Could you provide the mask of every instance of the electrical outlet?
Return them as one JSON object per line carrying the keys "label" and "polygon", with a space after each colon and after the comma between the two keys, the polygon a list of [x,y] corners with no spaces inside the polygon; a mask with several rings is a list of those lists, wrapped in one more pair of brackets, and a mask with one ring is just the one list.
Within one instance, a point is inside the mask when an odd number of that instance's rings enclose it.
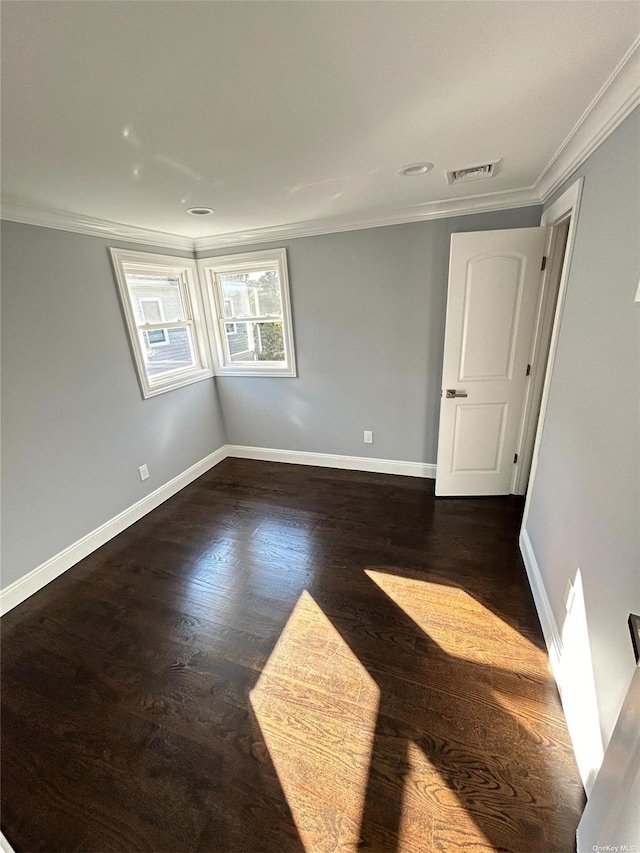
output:
{"label": "electrical outlet", "polygon": [[149,478],[149,472],[147,464],[143,464],[145,465],[140,466],[138,470],[139,470],[140,478],[143,481]]}
{"label": "electrical outlet", "polygon": [[364,431],[364,443],[373,443],[373,432],[371,431]]}

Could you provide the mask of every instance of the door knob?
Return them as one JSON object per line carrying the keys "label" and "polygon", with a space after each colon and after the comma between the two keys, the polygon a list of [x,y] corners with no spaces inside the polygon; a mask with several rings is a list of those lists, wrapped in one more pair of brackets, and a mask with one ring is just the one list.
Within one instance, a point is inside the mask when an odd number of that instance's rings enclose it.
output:
{"label": "door knob", "polygon": [[467,397],[468,395],[466,391],[464,391],[453,389],[446,389],[446,397],[449,398]]}

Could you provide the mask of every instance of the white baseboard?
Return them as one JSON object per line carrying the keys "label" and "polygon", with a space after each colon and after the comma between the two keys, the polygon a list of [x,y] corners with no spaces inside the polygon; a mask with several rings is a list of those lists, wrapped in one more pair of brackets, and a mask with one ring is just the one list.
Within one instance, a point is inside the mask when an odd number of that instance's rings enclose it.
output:
{"label": "white baseboard", "polygon": [[0,616],[5,614],[168,499],[201,475],[229,456],[242,458],[290,463],[428,478],[434,478],[436,466],[431,464],[369,458],[229,445],[225,445],[82,538],[0,591]]}
{"label": "white baseboard", "polygon": [[227,457],[226,446],[223,446],[117,515],[5,588],[0,591],[0,615],[3,615],[39,590],[67,570],[171,497],[187,485]]}
{"label": "white baseboard", "polygon": [[2,832],[0,832],[0,850],[3,853],[14,853],[14,850]]}
{"label": "white baseboard", "polygon": [[330,454],[233,445],[226,445],[227,455],[231,457],[280,462],[341,469],[392,474],[425,478],[436,478],[436,465],[425,463]]}
{"label": "white baseboard", "polygon": [[581,591],[581,606],[584,619],[584,634],[576,635],[581,623],[574,618],[568,636],[560,632],[552,610],[527,530],[522,528],[519,541],[522,555],[549,655],[552,671],[561,699],[566,722],[581,779],[588,798],[604,756],[596,692],[584,602]]}
{"label": "white baseboard", "polygon": [[519,538],[520,549],[548,652],[552,669],[561,696],[562,694],[562,683],[560,665],[562,657],[562,638],[545,589],[541,574],[529,536],[526,529],[522,529]]}

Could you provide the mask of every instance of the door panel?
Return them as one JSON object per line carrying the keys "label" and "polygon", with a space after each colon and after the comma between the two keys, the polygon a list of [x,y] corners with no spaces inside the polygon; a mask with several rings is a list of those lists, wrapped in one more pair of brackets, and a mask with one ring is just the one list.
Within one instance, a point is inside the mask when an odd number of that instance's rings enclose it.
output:
{"label": "door panel", "polygon": [[[469,261],[466,271],[464,315],[461,342],[462,348],[460,380],[510,378],[513,361],[514,328],[517,324],[517,316],[521,298],[522,282],[521,258],[494,256]],[[484,333],[487,328],[493,329],[490,337]]]}
{"label": "door panel", "polygon": [[[509,230],[452,234],[436,485],[436,495],[496,495],[510,492],[516,446],[527,384],[527,365],[530,357],[541,278],[541,265],[548,228],[526,228]],[[457,396],[447,396],[447,391],[456,392]]]}
{"label": "door panel", "polygon": [[487,404],[475,405],[463,404],[456,407],[456,418],[454,432],[452,472],[457,473],[476,473],[480,472],[497,473],[502,451],[507,408],[506,404]]}

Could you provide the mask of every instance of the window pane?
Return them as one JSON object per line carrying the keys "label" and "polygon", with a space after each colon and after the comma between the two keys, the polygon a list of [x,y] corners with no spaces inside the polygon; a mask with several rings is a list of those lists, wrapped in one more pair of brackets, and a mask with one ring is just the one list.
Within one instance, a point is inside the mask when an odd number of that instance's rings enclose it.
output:
{"label": "window pane", "polygon": [[234,323],[225,323],[225,332],[231,363],[244,363],[270,361],[281,362],[285,361],[283,331],[281,322],[238,322]]}
{"label": "window pane", "polygon": [[197,362],[195,356],[190,327],[167,328],[165,329],[139,333],[148,378],[155,377],[176,370],[196,366]]}
{"label": "window pane", "polygon": [[252,272],[219,274],[217,277],[222,296],[224,315],[225,319],[265,316],[281,317],[282,313],[281,297],[279,275],[276,270],[264,270]]}
{"label": "window pane", "polygon": [[165,345],[169,344],[168,334],[166,329],[156,329],[144,333],[146,340],[149,346],[162,344]]}
{"label": "window pane", "polygon": [[128,274],[126,278],[129,289],[133,309],[137,325],[152,324],[166,321],[172,322],[189,319],[185,314],[179,278],[166,276],[145,276]]}

